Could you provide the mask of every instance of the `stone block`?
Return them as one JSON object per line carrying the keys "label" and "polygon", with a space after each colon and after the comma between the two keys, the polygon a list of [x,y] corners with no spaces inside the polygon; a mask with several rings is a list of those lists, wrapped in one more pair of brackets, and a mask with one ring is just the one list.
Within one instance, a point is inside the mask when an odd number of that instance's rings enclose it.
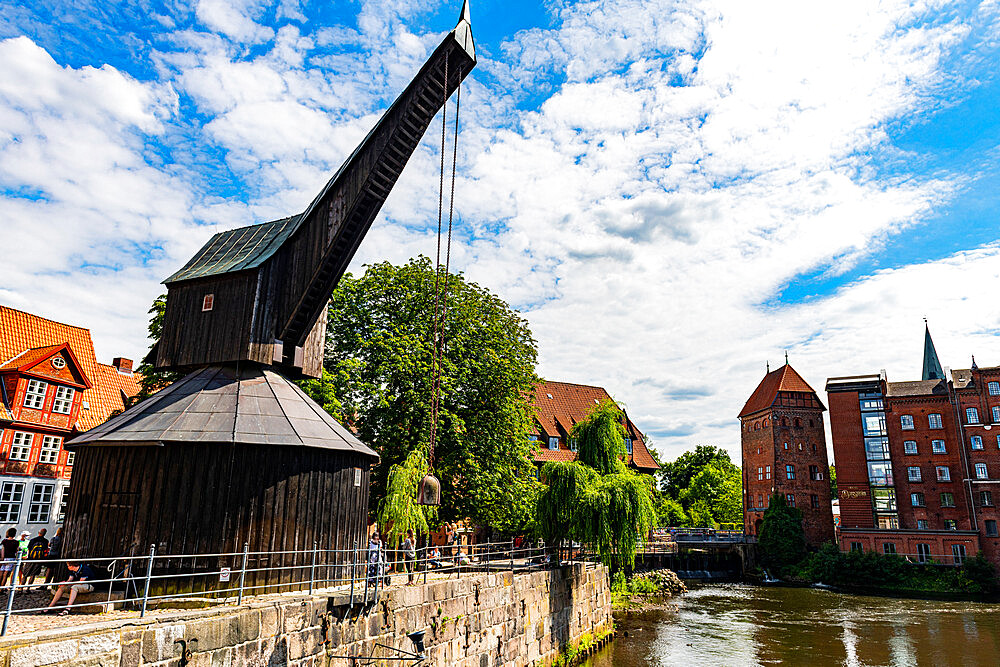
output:
{"label": "stone block", "polygon": [[176,657],[179,653],[179,645],[175,645],[174,641],[185,638],[185,627],[182,623],[157,627],[143,632],[142,645],[142,657],[144,663],[153,663],[170,659]]}
{"label": "stone block", "polygon": [[282,626],[281,610],[278,606],[264,608],[260,610],[260,636],[265,637],[274,637]]}
{"label": "stone block", "polygon": [[118,667],[119,663],[119,653],[117,651],[107,653],[75,658],[65,663],[61,663],[61,667]]}
{"label": "stone block", "polygon": [[120,658],[119,667],[140,667],[141,661],[141,633],[139,633],[139,639],[130,641],[121,644],[120,651]]}
{"label": "stone block", "polygon": [[79,641],[79,656],[88,656],[112,652],[117,652],[120,648],[120,635],[116,632],[82,636]]}
{"label": "stone block", "polygon": [[38,667],[66,662],[76,657],[78,653],[78,640],[73,639],[63,641],[39,643],[33,645],[14,648],[10,651],[9,662],[10,667]]}

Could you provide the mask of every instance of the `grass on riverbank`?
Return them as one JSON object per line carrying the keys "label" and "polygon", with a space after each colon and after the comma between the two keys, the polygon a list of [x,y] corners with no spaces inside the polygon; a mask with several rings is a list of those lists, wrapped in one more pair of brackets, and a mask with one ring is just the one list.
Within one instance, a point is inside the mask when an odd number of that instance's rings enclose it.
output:
{"label": "grass on riverbank", "polygon": [[956,593],[978,595],[988,595],[996,590],[996,578],[994,568],[980,553],[969,559],[960,567],[944,566],[932,563],[913,563],[900,556],[890,554],[884,555],[872,552],[840,552],[835,544],[825,544],[815,553],[809,555],[799,563],[789,568],[787,575],[790,579],[811,583],[819,583],[844,587],[857,587],[894,592]]}
{"label": "grass on riverbank", "polygon": [[617,572],[613,579],[611,588],[612,598],[612,606],[615,611],[626,611],[643,607],[651,598],[672,596],[687,592],[687,587],[672,570],[656,570],[650,572],[633,575],[627,582],[622,572]]}

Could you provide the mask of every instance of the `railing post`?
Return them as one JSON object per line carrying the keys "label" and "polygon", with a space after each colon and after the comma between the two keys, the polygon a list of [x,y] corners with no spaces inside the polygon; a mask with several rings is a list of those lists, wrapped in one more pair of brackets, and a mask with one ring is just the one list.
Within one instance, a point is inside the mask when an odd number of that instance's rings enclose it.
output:
{"label": "railing post", "polygon": [[2,625],[0,629],[0,636],[5,636],[12,611],[14,596],[22,559],[22,552],[18,549],[16,560],[14,565],[7,604]]}
{"label": "railing post", "polygon": [[514,571],[514,558],[515,540],[512,536],[510,543],[510,569],[513,574]]}
{"label": "railing post", "polygon": [[242,563],[240,573],[238,597],[237,604],[241,606],[244,592],[245,576],[248,561],[248,550],[249,546],[248,542],[245,541],[242,559]]}
{"label": "railing post", "polygon": [[156,547],[155,543],[151,545],[150,552],[145,579],[144,591],[140,615],[140,619],[144,617],[146,611],[154,561]]}
{"label": "railing post", "polygon": [[354,604],[354,593],[356,569],[357,549],[358,543],[356,539],[353,542],[351,561],[351,569],[350,592],[350,607],[353,608]]}
{"label": "railing post", "polygon": [[315,540],[312,553],[312,560],[310,574],[309,590],[309,594],[312,595],[314,590],[315,574],[316,563],[318,543]]}

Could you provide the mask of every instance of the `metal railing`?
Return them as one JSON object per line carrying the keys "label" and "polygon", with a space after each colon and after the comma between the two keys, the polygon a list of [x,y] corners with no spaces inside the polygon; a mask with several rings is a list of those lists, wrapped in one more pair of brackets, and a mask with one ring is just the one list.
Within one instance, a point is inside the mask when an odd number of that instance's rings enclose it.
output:
{"label": "metal railing", "polygon": [[[242,552],[198,554],[158,554],[153,544],[146,555],[109,558],[23,560],[20,551],[16,560],[1,562],[11,577],[4,591],[7,595],[0,636],[5,636],[13,615],[61,612],[96,606],[109,610],[118,605],[138,611],[143,618],[150,604],[195,597],[221,600],[221,604],[242,604],[246,596],[292,591],[345,593],[350,607],[364,607],[378,600],[379,591],[394,583],[426,583],[429,579],[492,571],[517,571],[542,568],[563,560],[582,557],[582,553],[541,544],[515,545],[514,541],[416,548],[411,557],[402,550],[382,547],[373,557],[374,550],[356,545],[351,549],[318,549],[254,552],[245,545]],[[14,607],[20,593],[40,586],[32,581],[19,582],[25,567],[29,564],[60,573],[56,580],[42,585],[53,591],[62,588],[58,605]],[[66,575],[70,565],[86,564],[96,576],[71,582]],[[73,586],[82,584],[71,605],[67,602]],[[293,564],[260,564],[276,557]],[[197,568],[199,559],[212,564]],[[81,593],[88,597],[84,602],[76,600]],[[191,561],[187,569],[179,565]],[[239,564],[222,567],[222,563]]]}

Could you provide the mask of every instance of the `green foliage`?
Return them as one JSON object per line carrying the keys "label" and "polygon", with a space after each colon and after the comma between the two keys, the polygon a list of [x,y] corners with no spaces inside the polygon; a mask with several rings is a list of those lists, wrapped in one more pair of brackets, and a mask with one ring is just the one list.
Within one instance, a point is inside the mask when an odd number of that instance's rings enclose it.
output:
{"label": "green foliage", "polygon": [[831,499],[835,501],[838,497],[837,484],[836,471],[836,467],[833,465],[829,465],[829,476]]}
{"label": "green foliage", "polygon": [[691,516],[694,520],[696,507],[699,519],[704,516],[713,525],[721,523],[742,523],[742,476],[739,468],[725,459],[717,458],[705,465],[691,480],[689,486],[681,491],[681,500],[692,508]]}
{"label": "green foliage", "polygon": [[640,595],[645,594],[651,594],[657,592],[660,588],[651,580],[644,577],[633,577],[629,583],[629,589],[632,594]]}
{"label": "green foliage", "polygon": [[[458,275],[448,275],[448,308],[444,328],[447,344],[442,366],[442,387],[437,441],[432,464],[442,483],[442,520],[466,518],[506,531],[521,531],[531,524],[539,485],[533,478],[532,443],[527,439],[533,416],[530,395],[537,378],[534,372],[537,350],[526,321],[495,295]],[[336,402],[325,400],[353,425],[360,439],[377,449],[383,458],[373,472],[373,499],[386,495],[389,470],[418,448],[426,448],[430,438],[435,269],[429,259],[421,256],[399,267],[385,262],[368,266],[362,277],[346,275],[339,283],[330,303],[324,381]]]}
{"label": "green foliage", "polygon": [[624,444],[625,430],[623,424],[623,414],[615,402],[610,400],[606,400],[594,407],[586,420],[577,423],[572,430],[571,437],[576,439],[578,444],[578,461],[595,470],[601,475],[619,474],[625,471],[626,467],[622,459],[628,454]]}
{"label": "green foliage", "polygon": [[[157,371],[153,365],[143,360],[136,369],[140,391],[124,403],[127,408],[148,398],[173,382],[183,377],[182,373],[171,371]],[[162,294],[154,299],[148,312],[150,316],[148,327],[148,336],[151,341],[150,351],[158,343],[162,336],[167,295]]]}
{"label": "green foliage", "polygon": [[700,445],[693,451],[686,452],[672,462],[661,464],[661,482],[656,502],[660,526],[717,527],[723,523],[742,524],[742,478],[740,468],[731,462],[727,452],[719,447]]}
{"label": "green foliage", "polygon": [[774,494],[770,501],[770,505],[765,511],[758,539],[758,545],[762,567],[771,569],[775,573],[784,574],[790,566],[800,562],[805,555],[805,541],[802,523],[802,514],[799,509],[788,506],[784,496],[780,494]]}
{"label": "green foliage", "polygon": [[395,541],[405,535],[408,530],[413,530],[416,535],[429,533],[428,519],[434,519],[438,508],[416,504],[416,497],[420,481],[430,470],[426,457],[422,451],[418,449],[411,452],[403,463],[394,465],[389,472],[387,492],[380,502],[378,510],[378,521],[381,532],[387,533],[389,541]]}
{"label": "green foliage", "polygon": [[589,416],[574,427],[572,436],[578,439],[580,460],[571,462],[550,462],[543,467],[541,476],[546,484],[537,501],[538,530],[547,542],[568,538],[597,546],[602,561],[613,571],[633,568],[637,543],[646,536],[655,519],[652,492],[652,478],[628,470],[619,458],[624,456],[623,430],[614,426],[621,423],[622,414],[612,400],[596,406]]}
{"label": "green foliage", "polygon": [[896,591],[913,591],[955,593],[986,594],[995,591],[997,582],[994,567],[980,552],[973,558],[968,559],[961,567],[944,567],[930,563],[912,563],[905,558],[894,554],[881,554],[870,551],[854,551],[842,554],[834,543],[828,543],[806,558],[792,571],[796,577],[815,583]]}
{"label": "green foliage", "polygon": [[690,525],[690,517],[679,502],[661,493],[657,497],[656,511],[659,525],[675,527]]}
{"label": "green foliage", "polygon": [[685,452],[674,461],[662,464],[661,473],[662,480],[661,490],[671,498],[680,499],[681,492],[689,486],[693,478],[707,465],[712,462],[722,460],[732,465],[727,451],[719,447],[704,445],[698,445],[694,451]]}
{"label": "green foliage", "polygon": [[344,411],[343,406],[337,397],[336,389],[338,380],[324,367],[321,379],[303,379],[295,382],[305,393],[328,413],[343,424],[351,423]]}

